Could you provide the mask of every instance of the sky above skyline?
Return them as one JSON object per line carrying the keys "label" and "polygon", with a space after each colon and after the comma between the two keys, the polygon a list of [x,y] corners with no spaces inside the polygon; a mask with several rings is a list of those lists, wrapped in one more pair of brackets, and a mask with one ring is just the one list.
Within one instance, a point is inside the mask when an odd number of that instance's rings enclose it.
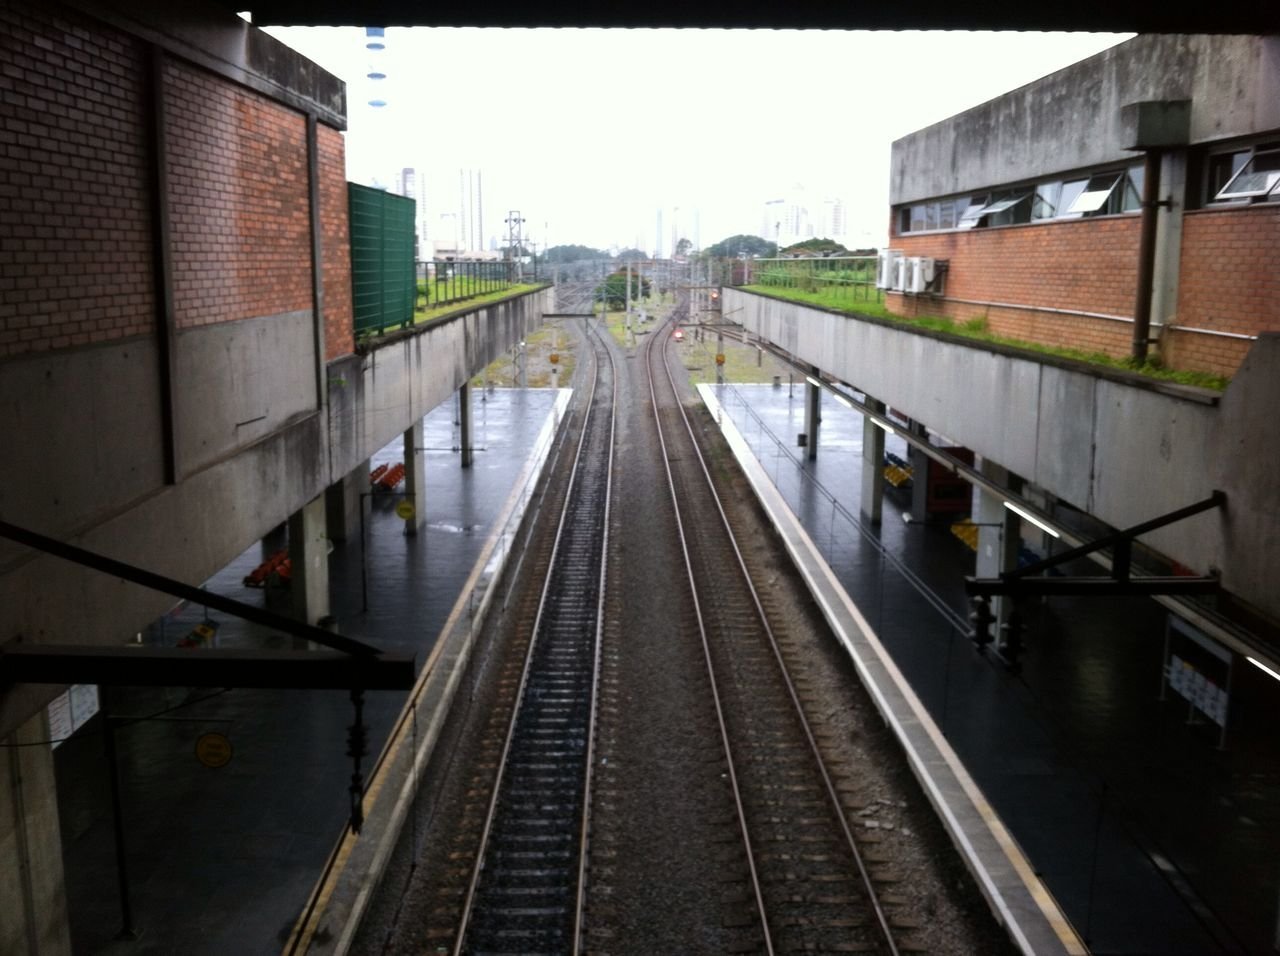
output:
{"label": "sky above skyline", "polygon": [[[1122,42],[1128,34],[600,29],[387,28],[383,51],[368,51],[363,28],[290,28],[268,31],[345,81],[348,87],[347,172],[352,182],[393,186],[397,170],[409,166],[425,172],[428,188],[444,208],[457,208],[459,168],[482,170],[484,236],[502,236],[509,210],[520,210],[526,235],[539,245],[639,246],[651,252],[656,241],[656,211],[663,208],[667,245],[675,216],[682,234],[704,246],[738,233],[759,234],[764,203],[803,185],[813,216],[826,196],[843,198],[849,215],[851,245],[882,245],[887,237],[890,145],[894,140]],[[375,65],[386,79],[367,79]]]}

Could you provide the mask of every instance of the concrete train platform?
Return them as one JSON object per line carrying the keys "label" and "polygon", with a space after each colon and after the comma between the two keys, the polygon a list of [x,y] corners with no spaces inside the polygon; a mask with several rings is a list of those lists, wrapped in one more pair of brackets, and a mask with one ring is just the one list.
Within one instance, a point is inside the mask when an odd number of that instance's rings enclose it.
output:
{"label": "concrete train platform", "polygon": [[[817,457],[811,462],[795,440],[804,430],[804,386],[700,385],[703,396],[753,479],[793,555],[810,576],[815,593],[903,740],[926,786],[999,913],[1017,923],[1028,952],[1070,951],[1081,944],[1098,953],[1187,954],[1271,952],[1275,926],[1277,872],[1273,864],[1280,846],[1280,753],[1267,728],[1274,726],[1280,686],[1252,667],[1237,668],[1225,748],[1217,725],[1195,719],[1185,700],[1161,689],[1167,614],[1150,599],[1054,599],[1037,607],[1028,625],[1028,650],[1019,675],[978,652],[967,638],[963,575],[973,574],[974,553],[950,531],[949,522],[904,522],[910,503],[886,494],[882,523],[870,527],[860,520],[862,415],[824,401]],[[907,457],[901,439],[889,436],[885,450]]]}
{"label": "concrete train platform", "polygon": [[[279,953],[347,817],[351,762],[344,752],[353,709],[345,692],[118,688],[105,701],[114,720],[122,788],[124,858],[136,940],[116,937],[123,924],[109,781],[99,714],[55,750],[65,872],[74,950],[80,953],[171,954]],[[490,579],[472,572],[477,560],[507,528],[490,525],[509,503],[523,504],[518,485],[532,486],[569,391],[545,389],[477,389],[473,396],[474,465],[461,469],[455,399],[436,408],[424,418],[427,471],[426,525],[416,536],[406,536],[390,495],[365,498],[365,538],[338,546],[330,555],[332,608],[339,632],[385,649],[413,653],[420,669],[468,581]],[[218,647],[287,647],[289,639],[228,616],[181,604],[141,635],[142,642],[175,646],[208,621]],[[209,590],[288,613],[288,593],[277,587],[247,589],[242,579],[284,542],[273,537],[251,547],[207,583]],[[366,774],[405,698],[403,692],[369,692],[364,719],[370,730]],[[211,730],[225,734],[232,744],[231,761],[217,770],[201,764],[194,753],[195,739]],[[375,455],[372,465],[403,460],[399,438]]]}

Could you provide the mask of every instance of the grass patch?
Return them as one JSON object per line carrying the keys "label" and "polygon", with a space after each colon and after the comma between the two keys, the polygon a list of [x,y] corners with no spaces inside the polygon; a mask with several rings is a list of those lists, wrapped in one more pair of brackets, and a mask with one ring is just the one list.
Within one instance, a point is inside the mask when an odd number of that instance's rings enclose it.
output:
{"label": "grass patch", "polygon": [[529,292],[539,287],[537,284],[514,284],[505,289],[457,300],[434,306],[429,309],[415,311],[414,325],[425,324],[443,316],[462,310],[489,304]]}
{"label": "grass patch", "polygon": [[838,290],[805,291],[797,289],[752,285],[744,289],[837,311],[876,317],[907,326],[951,334],[976,341],[1015,348],[1025,351],[1083,362],[1106,368],[1133,372],[1153,379],[1223,392],[1230,381],[1229,377],[1199,371],[1167,369],[1157,359],[1139,363],[1127,358],[1116,358],[1104,353],[1056,346],[1049,346],[994,334],[989,331],[987,320],[981,317],[958,323],[949,318],[938,316],[905,317],[891,312],[881,302],[852,300],[848,291]]}

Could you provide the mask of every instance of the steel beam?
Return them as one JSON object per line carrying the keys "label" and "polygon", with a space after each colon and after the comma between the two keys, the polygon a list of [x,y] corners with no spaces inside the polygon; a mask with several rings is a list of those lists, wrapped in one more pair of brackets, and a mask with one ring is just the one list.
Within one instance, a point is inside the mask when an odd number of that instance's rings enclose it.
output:
{"label": "steel beam", "polygon": [[1080,595],[1100,597],[1211,594],[1217,592],[1220,586],[1218,579],[1213,577],[1159,576],[1119,579],[1099,575],[1079,577],[1020,577],[978,578],[970,576],[965,577],[965,591],[972,596],[989,597],[993,596]]}
{"label": "steel beam", "polygon": [[113,686],[150,686],[318,689],[409,690],[414,682],[414,659],[407,655],[355,656],[335,651],[235,650],[164,648],[128,645],[104,647],[37,644],[12,644],[0,650],[0,687],[21,683],[64,684],[99,684]]}
{"label": "steel beam", "polygon": [[344,637],[326,629],[287,617],[112,559],[0,520],[0,536],[26,546],[116,577],[260,624],[271,629],[355,656],[377,656],[382,652],[376,647]]}

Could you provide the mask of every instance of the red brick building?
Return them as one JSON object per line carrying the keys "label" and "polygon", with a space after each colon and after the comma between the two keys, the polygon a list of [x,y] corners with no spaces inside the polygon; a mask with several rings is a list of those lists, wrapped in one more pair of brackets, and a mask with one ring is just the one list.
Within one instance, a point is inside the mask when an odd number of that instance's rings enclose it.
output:
{"label": "red brick building", "polygon": [[[895,254],[935,259],[934,278],[915,291],[888,291],[888,306],[898,312],[985,320],[989,331],[1013,338],[1123,356],[1131,354],[1144,286],[1149,300],[1150,351],[1169,366],[1232,375],[1259,332],[1280,330],[1280,279],[1273,262],[1280,241],[1280,76],[1273,67],[1280,55],[1280,37],[1216,36],[1141,36],[893,143],[890,245]],[[1148,243],[1143,250],[1143,187],[1153,187]]]}

